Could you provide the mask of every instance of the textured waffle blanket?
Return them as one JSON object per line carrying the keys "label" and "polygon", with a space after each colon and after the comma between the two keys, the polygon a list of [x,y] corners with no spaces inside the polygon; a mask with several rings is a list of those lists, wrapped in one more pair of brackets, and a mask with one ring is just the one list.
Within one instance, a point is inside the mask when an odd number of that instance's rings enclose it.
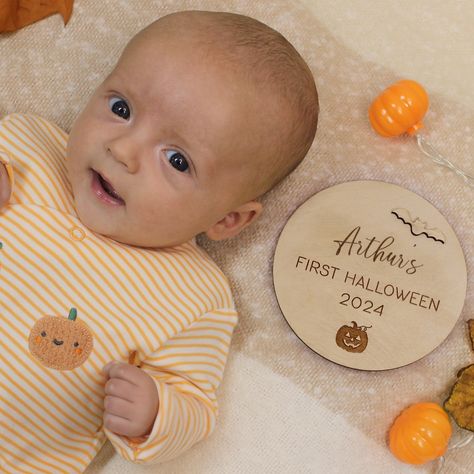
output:
{"label": "textured waffle blanket", "polygon": [[[67,130],[93,90],[109,72],[130,37],[154,19],[173,11],[190,9],[225,10],[253,16],[282,32],[299,50],[314,73],[320,96],[320,120],[315,142],[304,162],[283,182],[263,198],[264,212],[259,220],[236,238],[221,243],[198,239],[230,279],[240,317],[219,398],[220,418],[215,433],[180,458],[158,466],[138,466],[122,460],[108,442],[88,470],[86,474],[127,474],[150,473],[172,474],[295,473],[434,473],[435,464],[413,467],[399,463],[387,449],[387,432],[395,416],[409,404],[422,401],[442,402],[455,380],[458,369],[473,362],[465,321],[472,318],[474,299],[470,276],[474,262],[474,190],[464,184],[454,173],[431,162],[419,150],[414,138],[382,139],[371,130],[366,113],[372,99],[393,82],[406,77],[421,82],[430,94],[431,104],[425,120],[426,134],[434,145],[460,167],[474,174],[474,139],[474,96],[471,89],[474,77],[472,30],[474,11],[472,1],[444,2],[431,0],[388,2],[329,0],[234,0],[215,1],[205,0],[75,0],[74,11],[66,28],[60,15],[53,15],[18,31],[0,36],[0,117],[13,112],[40,114]],[[468,271],[468,286],[465,307],[453,331],[439,347],[423,359],[403,368],[382,372],[364,372],[345,368],[327,361],[306,347],[292,332],[280,312],[272,283],[272,260],[278,236],[291,214],[310,196],[339,182],[372,178],[401,185],[427,199],[440,210],[455,231],[465,254]],[[474,445],[448,453],[445,472],[452,474],[471,473],[474,462]]]}

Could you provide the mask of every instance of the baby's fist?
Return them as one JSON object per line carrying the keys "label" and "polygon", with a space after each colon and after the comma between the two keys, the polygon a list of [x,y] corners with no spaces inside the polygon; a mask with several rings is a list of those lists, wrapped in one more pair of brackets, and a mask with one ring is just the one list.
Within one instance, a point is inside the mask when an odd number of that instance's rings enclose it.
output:
{"label": "baby's fist", "polygon": [[8,201],[10,197],[11,187],[6,168],[4,164],[0,163],[0,209],[3,208]]}
{"label": "baby's fist", "polygon": [[103,370],[108,380],[105,386],[104,413],[103,426],[118,435],[133,437],[148,435],[151,431],[159,409],[159,401],[158,392],[154,381],[146,372],[139,368],[129,364],[115,361],[107,363]]}

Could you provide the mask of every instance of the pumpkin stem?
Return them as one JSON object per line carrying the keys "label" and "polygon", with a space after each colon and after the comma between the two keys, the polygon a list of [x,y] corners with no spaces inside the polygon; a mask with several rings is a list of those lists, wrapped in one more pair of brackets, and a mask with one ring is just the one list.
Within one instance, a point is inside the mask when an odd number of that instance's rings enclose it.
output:
{"label": "pumpkin stem", "polygon": [[75,321],[77,316],[77,312],[76,308],[71,308],[69,312],[68,319],[74,321]]}
{"label": "pumpkin stem", "polygon": [[373,327],[371,326],[358,326],[356,322],[355,321],[351,321],[353,325],[354,330],[355,329],[359,329],[365,331],[369,328]]}
{"label": "pumpkin stem", "polygon": [[424,126],[422,122],[418,122],[418,123],[410,127],[406,132],[411,136],[415,135],[420,129],[424,127]]}

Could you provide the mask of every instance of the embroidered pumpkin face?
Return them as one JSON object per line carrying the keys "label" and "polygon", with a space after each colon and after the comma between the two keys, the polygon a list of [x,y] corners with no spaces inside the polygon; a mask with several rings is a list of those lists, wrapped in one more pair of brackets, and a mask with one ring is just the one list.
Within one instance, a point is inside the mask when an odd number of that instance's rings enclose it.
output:
{"label": "embroidered pumpkin face", "polygon": [[71,370],[83,364],[87,359],[92,351],[93,345],[93,337],[91,331],[84,322],[76,320],[77,316],[77,312],[75,308],[71,308],[68,318],[57,316],[45,316],[38,320],[33,327],[30,333],[29,340],[29,349],[32,355],[36,357],[44,366],[54,369],[61,370]]}
{"label": "embroidered pumpkin face", "polygon": [[338,331],[336,335],[336,342],[338,346],[345,350],[349,352],[359,353],[364,351],[367,347],[368,341],[367,331],[368,327],[362,326],[359,327],[355,321],[352,321],[353,327],[345,325],[341,327]]}

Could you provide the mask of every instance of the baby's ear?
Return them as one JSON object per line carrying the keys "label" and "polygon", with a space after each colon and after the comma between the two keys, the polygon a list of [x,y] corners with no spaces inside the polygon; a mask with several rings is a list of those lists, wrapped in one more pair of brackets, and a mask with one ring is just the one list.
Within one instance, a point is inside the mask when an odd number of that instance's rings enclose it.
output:
{"label": "baby's ear", "polygon": [[223,240],[234,236],[241,232],[246,227],[256,220],[263,210],[262,204],[256,201],[249,201],[230,212],[223,218],[206,231],[205,233],[210,240]]}

